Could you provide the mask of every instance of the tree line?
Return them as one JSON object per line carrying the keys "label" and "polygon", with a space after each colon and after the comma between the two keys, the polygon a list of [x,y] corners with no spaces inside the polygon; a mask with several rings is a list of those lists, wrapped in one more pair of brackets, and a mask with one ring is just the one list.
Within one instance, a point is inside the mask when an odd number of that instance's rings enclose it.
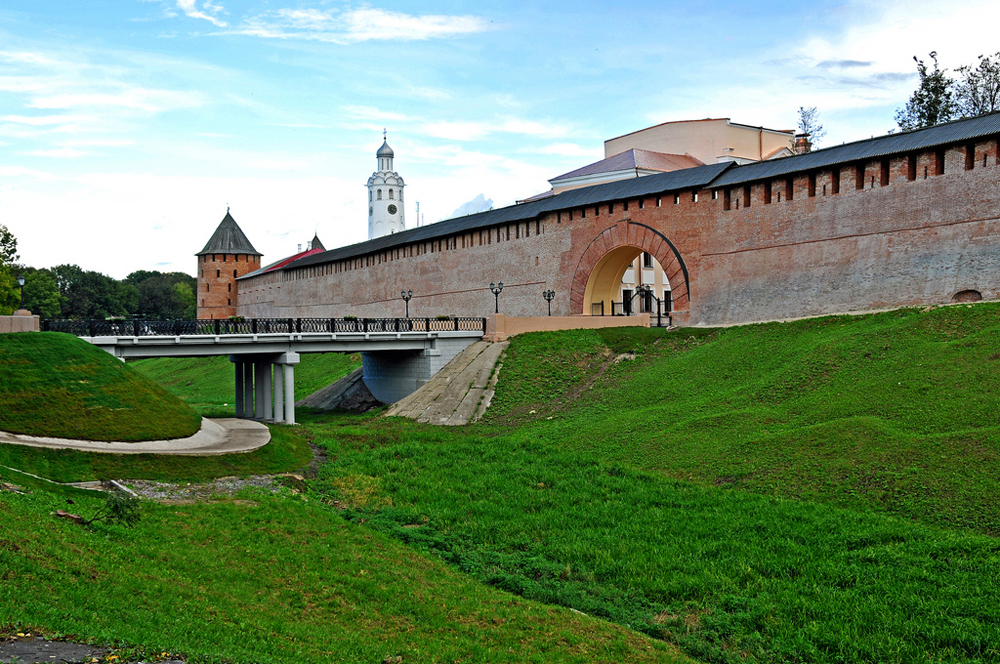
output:
{"label": "tree line", "polygon": [[923,128],[958,119],[974,117],[1000,110],[1000,52],[990,56],[979,56],[977,65],[965,65],[955,69],[956,77],[949,76],[947,69],[940,69],[935,50],[929,53],[932,65],[914,56],[919,78],[918,86],[903,108],[897,110],[895,120],[902,130],[911,130]]}
{"label": "tree line", "polygon": [[195,278],[182,272],[135,271],[120,281],[99,272],[84,270],[77,265],[64,264],[49,268],[36,268],[19,263],[16,237],[0,223],[0,315],[11,314],[21,303],[22,292],[17,280],[23,276],[23,307],[44,318],[104,319],[118,317],[140,317],[153,320],[192,319],[196,316]]}

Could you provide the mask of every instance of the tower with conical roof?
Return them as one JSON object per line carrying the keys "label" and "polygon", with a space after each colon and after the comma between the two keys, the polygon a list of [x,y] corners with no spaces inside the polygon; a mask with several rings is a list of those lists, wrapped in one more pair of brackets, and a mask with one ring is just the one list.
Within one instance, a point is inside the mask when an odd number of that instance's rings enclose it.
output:
{"label": "tower with conical roof", "polygon": [[368,237],[371,239],[404,230],[405,226],[404,195],[403,197],[404,181],[393,169],[394,151],[389,147],[384,131],[384,142],[377,152],[378,169],[368,180],[367,185],[369,192],[369,226]]}
{"label": "tower with conical roof", "polygon": [[197,315],[198,319],[226,318],[236,315],[238,302],[238,278],[260,268],[262,254],[255,249],[233,218],[227,207],[227,213],[203,249],[196,254],[198,261],[197,284]]}

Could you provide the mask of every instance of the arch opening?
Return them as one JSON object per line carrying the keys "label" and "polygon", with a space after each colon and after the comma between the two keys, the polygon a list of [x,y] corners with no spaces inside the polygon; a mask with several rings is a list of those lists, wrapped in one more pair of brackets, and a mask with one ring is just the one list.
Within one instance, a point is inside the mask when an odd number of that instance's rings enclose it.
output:
{"label": "arch opening", "polygon": [[572,282],[571,302],[574,313],[586,315],[609,315],[649,311],[654,314],[658,305],[652,297],[637,296],[640,287],[650,287],[654,296],[661,301],[661,308],[666,308],[686,321],[690,311],[689,277],[687,268],[675,245],[659,231],[644,224],[626,221],[607,228],[591,241],[579,258]]}
{"label": "arch opening", "polygon": [[[654,298],[666,302],[671,296],[671,284],[663,268],[653,255],[638,247],[629,245],[616,248],[604,255],[591,272],[584,295],[583,314],[595,315],[630,314],[658,311]],[[639,287],[649,287],[652,297],[637,296]]]}

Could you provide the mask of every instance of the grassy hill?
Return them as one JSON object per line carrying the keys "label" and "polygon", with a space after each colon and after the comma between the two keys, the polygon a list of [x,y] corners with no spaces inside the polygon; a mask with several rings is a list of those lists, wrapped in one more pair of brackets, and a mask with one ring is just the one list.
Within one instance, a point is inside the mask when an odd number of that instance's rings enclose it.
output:
{"label": "grassy hill", "polygon": [[182,401],[107,353],[73,336],[57,333],[0,334],[0,430],[23,434],[104,441],[136,441],[183,437],[194,434],[199,428],[201,418]]}
{"label": "grassy hill", "polygon": [[83,530],[48,519],[52,498],[0,496],[0,564],[11,570],[0,589],[0,624],[19,620],[54,630],[246,661],[381,661],[385,655],[402,654],[405,661],[651,661],[676,659],[673,647],[702,662],[1000,662],[1000,428],[997,377],[1000,366],[1000,306],[994,303],[718,329],[574,331],[515,336],[507,352],[493,404],[484,422],[460,428],[439,428],[376,415],[302,414],[297,433],[325,450],[329,459],[305,496],[246,496],[250,502],[146,507],[143,531]]}

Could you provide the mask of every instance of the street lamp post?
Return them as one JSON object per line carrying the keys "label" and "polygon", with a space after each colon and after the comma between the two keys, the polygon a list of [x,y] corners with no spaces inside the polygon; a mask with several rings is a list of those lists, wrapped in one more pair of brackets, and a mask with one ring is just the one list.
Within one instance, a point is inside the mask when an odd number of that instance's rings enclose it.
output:
{"label": "street lamp post", "polygon": [[405,317],[409,319],[409,312],[408,308],[409,302],[412,299],[413,293],[412,289],[408,291],[402,291],[401,296],[404,301],[406,305],[406,313]]}
{"label": "street lamp post", "polygon": [[555,296],[555,290],[543,290],[542,297],[547,301],[548,307],[548,316],[551,316],[551,302]]}
{"label": "street lamp post", "polygon": [[25,277],[22,275],[17,278],[17,282],[19,286],[20,290],[20,300],[19,309],[22,310],[24,309],[23,302],[23,289],[25,282]]}
{"label": "street lamp post", "polygon": [[499,295],[503,290],[504,286],[503,282],[501,280],[499,283],[495,283],[491,282],[490,287],[491,292],[495,295],[495,313],[499,313],[498,301]]}

